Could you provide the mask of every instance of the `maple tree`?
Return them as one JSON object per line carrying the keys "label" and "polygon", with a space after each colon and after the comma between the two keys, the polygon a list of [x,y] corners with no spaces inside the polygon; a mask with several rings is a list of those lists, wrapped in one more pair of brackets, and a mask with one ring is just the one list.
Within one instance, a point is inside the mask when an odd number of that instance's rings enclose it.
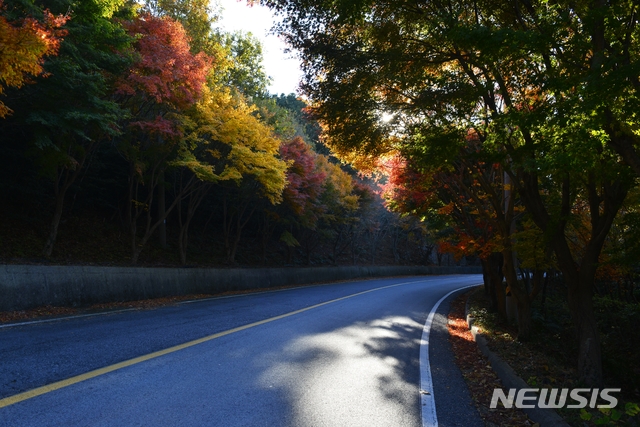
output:
{"label": "maple tree", "polygon": [[223,217],[223,233],[228,263],[234,263],[236,254],[243,230],[257,209],[256,199],[265,200],[272,205],[279,203],[286,183],[285,174],[287,163],[279,158],[280,140],[274,137],[271,128],[254,115],[255,108],[245,102],[243,98],[223,86],[206,91],[203,101],[198,104],[196,112],[193,118],[194,124],[187,136],[187,141],[199,141],[213,159],[211,164],[215,166],[216,180],[223,189],[222,193]]}
{"label": "maple tree", "polygon": [[290,163],[286,173],[287,183],[283,193],[283,200],[296,216],[303,227],[314,228],[324,208],[318,205],[319,199],[323,191],[322,184],[328,174],[317,170],[316,163],[316,155],[300,137],[295,137],[291,141],[281,145],[280,150],[281,157]]}
{"label": "maple tree", "polygon": [[[256,100],[257,112],[280,139],[288,142],[281,146],[281,157],[292,162],[288,172],[289,179],[282,204],[275,209],[271,208],[263,210],[261,232],[263,248],[263,261],[266,257],[266,245],[271,235],[280,227],[280,240],[286,247],[288,255],[288,262],[292,262],[294,248],[302,246],[306,254],[307,263],[311,263],[311,255],[319,245],[335,238],[333,245],[333,259],[344,252],[347,223],[352,222],[358,211],[358,197],[353,193],[354,185],[352,176],[345,172],[326,156],[317,152],[319,145],[316,123],[304,114],[305,102],[292,94]],[[304,183],[310,180],[315,182],[307,188]]]}
{"label": "maple tree", "polygon": [[[142,14],[135,19],[124,23],[124,27],[135,40],[133,46],[138,57],[132,68],[115,83],[118,102],[129,111],[130,116],[126,124],[127,132],[119,142],[119,150],[130,164],[129,181],[129,205],[127,215],[131,236],[132,263],[136,263],[142,249],[153,233],[162,224],[184,195],[190,191],[197,181],[195,175],[190,178],[170,205],[154,219],[151,208],[156,190],[163,183],[164,171],[168,166],[171,158],[176,155],[177,143],[181,137],[179,114],[194,105],[201,97],[211,65],[211,59],[202,53],[192,54],[185,30],[180,23],[167,17],[158,17],[148,14]],[[138,219],[145,215],[142,237],[138,237]]]}
{"label": "maple tree", "polygon": [[320,154],[316,158],[316,169],[325,175],[321,197],[321,202],[325,207],[325,212],[322,218],[327,230],[324,234],[331,240],[332,251],[331,257],[334,264],[344,251],[352,244],[356,226],[367,203],[368,199],[358,194],[356,178],[343,170],[340,165],[330,161],[327,156]]}
{"label": "maple tree", "polygon": [[[502,246],[497,232],[499,216],[496,209],[503,213],[504,194],[500,189],[495,169],[491,166],[487,168],[474,163],[465,158],[469,153],[461,149],[459,161],[452,163],[456,166],[421,168],[416,159],[406,159],[399,155],[392,156],[383,165],[389,177],[384,193],[388,206],[395,211],[416,216],[422,219],[432,231],[437,239],[439,252],[451,253],[458,259],[467,256],[479,256],[482,265],[486,292],[491,296],[494,309],[506,316],[505,291],[503,284],[503,250],[510,250],[509,246]],[[524,340],[528,331],[524,329],[519,332]],[[528,326],[528,321],[521,321],[519,325]],[[498,203],[492,204],[488,202],[492,198]],[[503,217],[503,221],[511,220]]]}
{"label": "maple tree", "polygon": [[[316,162],[317,156],[301,137],[296,137],[281,147],[281,155],[284,160],[288,160],[290,164],[287,173],[287,184],[283,195],[284,202],[292,213],[290,224],[290,232],[293,237],[293,228],[298,228],[299,237],[296,241],[302,244],[306,252],[307,263],[310,263],[311,253],[318,243],[317,232],[320,220],[326,212],[327,208],[320,198],[324,191],[323,183],[327,175],[317,169]],[[293,247],[289,245],[289,251]]]}
{"label": "maple tree", "polygon": [[283,195],[283,206],[287,210],[279,213],[280,222],[286,226],[281,239],[287,246],[289,253],[289,262],[291,262],[293,248],[300,245],[304,251],[307,265],[311,263],[311,255],[322,244],[328,241],[331,246],[331,257],[334,263],[353,242],[352,238],[358,221],[364,215],[365,207],[371,200],[359,194],[355,178],[326,156],[313,151],[308,143],[298,136],[281,146],[281,157],[291,163],[287,172],[287,183]]}
{"label": "maple tree", "polygon": [[[134,46],[138,59],[129,73],[116,83],[117,92],[122,98],[122,102],[131,105],[133,117],[148,118],[141,115],[146,110],[160,105],[175,109],[187,108],[195,103],[199,98],[211,65],[211,59],[201,52],[194,55],[190,51],[190,45],[184,29],[180,23],[167,17],[156,17],[149,14],[143,14],[133,20],[124,23],[124,27],[135,40]],[[131,126],[144,127],[163,126],[159,123],[155,125],[132,121]],[[172,133],[168,129],[163,132]],[[170,124],[164,124],[170,128]]]}
{"label": "maple tree", "polygon": [[[43,243],[43,254],[51,261],[72,259],[68,248],[107,237],[82,230],[80,224],[104,213],[102,225],[129,231],[124,250],[131,256],[121,255],[120,238],[75,253],[108,255],[110,261],[127,258],[141,264],[176,249],[183,264],[195,242],[200,252],[188,255],[196,262],[203,262],[203,254],[211,248],[213,263],[223,252],[228,262],[235,262],[240,245],[246,243],[249,250],[242,262],[252,259],[250,235],[262,237],[264,263],[287,262],[268,248],[291,244],[300,246],[291,253],[291,263],[305,263],[377,262],[391,253],[380,251],[390,245],[397,263],[409,258],[414,242],[407,228],[386,212],[372,185],[358,178],[352,168],[338,163],[319,138],[320,126],[307,112],[307,102],[293,95],[268,96],[259,43],[247,34],[227,34],[213,26],[216,12],[204,1],[163,0],[139,2],[120,0],[43,0],[38,4],[17,0],[4,0],[1,16],[13,29],[22,30],[31,16],[58,41],[57,52],[41,56],[39,74],[23,74],[25,84],[21,88],[3,85],[2,101],[15,111],[0,121],[2,171],[0,184],[11,207],[2,212],[16,221],[35,221],[28,230],[35,235],[13,239],[2,253],[11,253],[17,245],[28,244],[30,257],[32,242]],[[287,166],[292,183],[297,163],[306,163],[306,171],[297,178],[320,177],[310,187],[290,185],[291,196],[309,209],[286,202]],[[284,162],[279,146],[298,137],[305,140],[304,149]],[[50,28],[42,9],[49,8],[52,18],[69,17],[62,27]],[[157,236],[160,250],[145,250]],[[34,214],[21,215],[23,206]],[[204,232],[215,227],[213,237]],[[190,242],[196,228],[200,233]]]}
{"label": "maple tree", "polygon": [[218,49],[211,26],[218,20],[218,11],[212,7],[211,3],[207,0],[146,0],[142,2],[146,13],[159,17],[167,17],[180,23],[186,32],[191,51],[194,54],[204,52],[209,55],[218,53]]}
{"label": "maple tree", "polygon": [[[62,38],[67,32],[61,28],[69,18],[64,15],[54,15],[48,10],[42,11],[42,21],[31,16],[10,20],[5,16],[6,8],[4,2],[0,0],[0,97],[7,87],[19,88],[29,81],[29,76],[33,77],[43,74],[44,70],[43,65],[46,56],[57,54]],[[0,99],[0,119],[12,112]]]}

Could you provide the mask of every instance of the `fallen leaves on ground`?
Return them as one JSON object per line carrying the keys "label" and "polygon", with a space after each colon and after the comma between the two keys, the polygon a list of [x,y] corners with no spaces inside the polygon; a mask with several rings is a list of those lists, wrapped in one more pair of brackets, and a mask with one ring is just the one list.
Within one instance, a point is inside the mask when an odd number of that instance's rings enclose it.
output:
{"label": "fallen leaves on ground", "polygon": [[455,360],[461,371],[469,389],[476,407],[486,426],[518,427],[535,425],[523,411],[515,408],[508,409],[503,407],[499,404],[499,408],[491,409],[489,406],[494,389],[503,387],[499,379],[492,369],[487,358],[483,356],[479,350],[467,325],[464,311],[467,294],[458,297],[452,303],[448,318],[448,327]]}
{"label": "fallen leaves on ground", "polygon": [[0,323],[10,323],[70,316],[112,311],[128,309],[150,309],[173,304],[183,301],[211,297],[211,295],[196,294],[198,295],[191,295],[161,298],[143,300],[126,302],[116,302],[100,304],[96,304],[85,307],[63,307],[47,306],[26,310],[4,312],[0,312]]}
{"label": "fallen leaves on ground", "polygon": [[[53,318],[130,309],[152,309],[170,305],[180,302],[208,298],[247,294],[259,292],[271,291],[318,285],[316,284],[309,284],[307,285],[292,285],[272,287],[229,291],[213,294],[196,294],[122,302],[112,302],[80,307],[65,307],[45,306],[27,310],[0,312],[0,324],[5,323],[12,323]],[[323,284],[348,282],[352,280],[340,280],[342,281],[325,282]]]}

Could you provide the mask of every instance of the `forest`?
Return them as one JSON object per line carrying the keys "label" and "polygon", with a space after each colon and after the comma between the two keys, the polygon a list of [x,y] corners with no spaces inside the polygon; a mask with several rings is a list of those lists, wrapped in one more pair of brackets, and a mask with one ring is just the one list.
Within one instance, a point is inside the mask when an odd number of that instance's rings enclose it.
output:
{"label": "forest", "polygon": [[307,102],[293,94],[270,94],[267,90],[269,79],[262,67],[262,46],[250,33],[226,33],[216,27],[216,8],[207,1],[47,1],[40,3],[4,0],[0,4],[0,185],[3,197],[0,258],[9,263],[75,263],[104,265],[225,266],[454,263],[455,259],[438,251],[436,240],[418,219],[390,211],[383,197],[384,180],[362,174],[336,158],[320,140],[321,125],[307,113]]}
{"label": "forest", "polygon": [[618,367],[619,377],[636,378],[630,392],[638,398],[637,333],[617,334],[600,319],[616,306],[618,326],[640,320],[638,267],[640,243],[639,201],[640,151],[640,34],[637,1],[494,1],[264,0],[282,19],[277,30],[302,57],[305,75],[302,87],[311,103],[310,111],[323,125],[323,141],[337,156],[363,170],[387,169],[389,178],[385,192],[391,209],[418,217],[432,230],[450,230],[442,245],[460,256],[476,255],[482,261],[486,288],[495,309],[506,318],[506,296],[517,301],[517,340],[527,341],[550,320],[531,304],[545,301],[552,282],[563,295],[563,308],[572,322],[579,382],[588,385],[603,385],[603,354],[625,353]]}

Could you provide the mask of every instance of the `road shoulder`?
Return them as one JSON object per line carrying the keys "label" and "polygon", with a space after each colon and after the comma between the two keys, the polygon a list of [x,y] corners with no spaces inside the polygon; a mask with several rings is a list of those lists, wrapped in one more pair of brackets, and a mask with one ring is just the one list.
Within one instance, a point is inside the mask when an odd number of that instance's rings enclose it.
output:
{"label": "road shoulder", "polygon": [[453,350],[449,338],[449,332],[447,326],[447,317],[452,301],[464,290],[451,295],[438,307],[431,326],[429,352],[431,371],[434,387],[434,397],[436,401],[436,410],[439,427],[452,427],[456,426],[467,427],[483,427],[484,424],[473,403],[472,396],[459,368],[456,364]]}

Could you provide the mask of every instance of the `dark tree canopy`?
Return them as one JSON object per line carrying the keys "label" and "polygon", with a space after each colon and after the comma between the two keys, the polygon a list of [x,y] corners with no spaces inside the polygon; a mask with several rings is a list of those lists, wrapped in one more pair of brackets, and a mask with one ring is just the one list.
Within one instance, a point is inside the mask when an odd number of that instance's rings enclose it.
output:
{"label": "dark tree canopy", "polygon": [[[397,153],[425,171],[454,164],[469,132],[478,136],[479,146],[476,162],[498,163],[509,177],[508,191],[516,189],[523,205],[552,248],[569,288],[569,303],[580,344],[579,370],[584,381],[598,385],[602,380],[599,342],[591,302],[598,259],[615,218],[635,180],[627,168],[640,175],[638,128],[638,93],[640,72],[637,5],[633,2],[480,2],[474,1],[450,2],[282,0],[267,0],[263,2],[284,16],[279,31],[301,54],[306,74],[302,88],[311,100],[313,113],[322,123],[326,142],[345,160],[369,166],[381,155]],[[588,206],[588,238],[583,250],[573,246],[572,228],[582,211],[583,202]],[[506,274],[516,283],[507,228],[501,235]],[[518,299],[519,309],[526,310],[527,294]]]}

